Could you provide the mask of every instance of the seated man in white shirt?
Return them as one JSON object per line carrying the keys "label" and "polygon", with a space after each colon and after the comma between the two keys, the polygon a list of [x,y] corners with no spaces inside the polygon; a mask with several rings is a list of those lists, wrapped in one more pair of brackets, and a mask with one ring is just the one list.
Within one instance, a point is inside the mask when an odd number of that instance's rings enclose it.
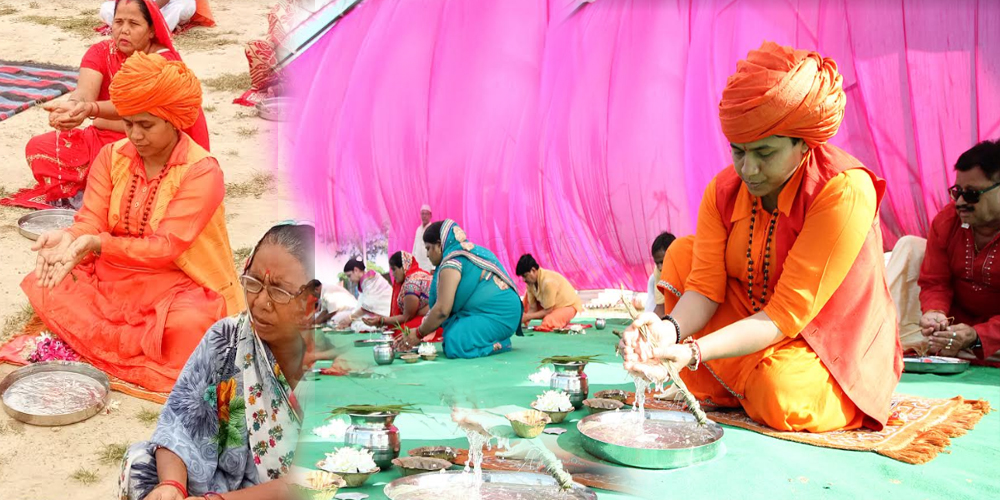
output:
{"label": "seated man in white shirt", "polygon": [[416,229],[412,253],[420,268],[425,271],[433,275],[434,271],[434,267],[428,258],[423,237],[425,231],[432,221],[432,212],[430,206],[425,204],[421,208],[420,217],[421,215],[421,225]]}

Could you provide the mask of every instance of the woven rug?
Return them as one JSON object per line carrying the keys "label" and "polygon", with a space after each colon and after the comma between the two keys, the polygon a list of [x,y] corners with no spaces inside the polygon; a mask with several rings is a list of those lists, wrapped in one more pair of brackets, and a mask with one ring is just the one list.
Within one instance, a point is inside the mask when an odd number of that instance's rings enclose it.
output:
{"label": "woven rug", "polygon": [[75,89],[78,73],[74,68],[28,62],[0,61],[0,122],[37,104],[52,100]]}
{"label": "woven rug", "polygon": [[[894,393],[892,400],[893,413],[887,426],[881,432],[865,429],[822,433],[786,432],[773,430],[750,419],[741,409],[728,409],[713,411],[705,408],[709,418],[718,423],[750,430],[774,438],[822,447],[846,450],[874,452],[905,463],[918,464],[929,462],[950,445],[950,439],[961,436],[974,427],[982,417],[991,411],[989,403],[984,400],[965,400],[960,396],[950,399],[932,399]],[[646,409],[685,411],[683,403],[653,399],[653,392],[648,392],[645,405]],[[629,393],[626,403],[633,404],[634,393]]]}
{"label": "woven rug", "polygon": [[[8,342],[0,347],[0,364],[5,363],[20,366],[28,364],[27,358],[34,349],[34,342],[46,328],[38,316],[34,315],[25,326],[21,334],[14,337]],[[140,399],[160,404],[164,404],[169,393],[160,393],[147,390],[139,386],[107,374],[111,389]]]}

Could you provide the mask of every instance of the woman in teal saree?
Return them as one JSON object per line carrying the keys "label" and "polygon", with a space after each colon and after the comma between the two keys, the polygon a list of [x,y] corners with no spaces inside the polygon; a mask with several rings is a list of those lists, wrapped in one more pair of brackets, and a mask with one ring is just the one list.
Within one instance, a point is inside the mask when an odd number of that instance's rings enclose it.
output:
{"label": "woman in teal saree", "polygon": [[442,327],[444,354],[450,358],[475,358],[508,351],[511,347],[510,337],[516,333],[521,336],[520,318],[524,310],[513,281],[492,252],[467,240],[465,232],[451,219],[432,223],[423,234],[429,259],[436,267],[430,291],[430,309],[416,333],[404,338],[404,343],[411,345]]}

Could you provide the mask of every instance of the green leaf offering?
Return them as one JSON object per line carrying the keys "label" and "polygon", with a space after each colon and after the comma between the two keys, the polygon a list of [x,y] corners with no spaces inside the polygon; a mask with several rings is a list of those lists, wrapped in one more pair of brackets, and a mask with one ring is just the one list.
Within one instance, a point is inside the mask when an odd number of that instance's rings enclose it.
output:
{"label": "green leaf offering", "polygon": [[592,355],[570,356],[563,355],[547,357],[542,360],[540,366],[551,363],[604,363],[596,359],[602,355]]}
{"label": "green leaf offering", "polygon": [[419,409],[412,404],[400,404],[398,405],[350,405],[339,407],[332,409],[330,413],[331,417],[336,416],[350,414],[367,414],[390,413],[400,414],[401,413],[419,413]]}

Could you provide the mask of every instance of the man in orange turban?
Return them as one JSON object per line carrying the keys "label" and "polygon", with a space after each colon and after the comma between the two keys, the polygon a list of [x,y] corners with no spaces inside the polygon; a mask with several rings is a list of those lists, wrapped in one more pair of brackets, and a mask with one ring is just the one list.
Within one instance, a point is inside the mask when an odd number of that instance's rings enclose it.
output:
{"label": "man in orange turban", "polygon": [[[720,121],[731,146],[733,165],[716,175],[706,190],[701,205],[688,276],[663,276],[666,281],[685,284],[683,295],[663,319],[645,313],[622,335],[626,369],[657,382],[667,377],[663,362],[689,367],[681,375],[696,398],[713,406],[740,407],[754,420],[781,431],[822,432],[866,426],[879,429],[889,420],[891,394],[898,382],[902,366],[894,310],[886,283],[878,209],[886,184],[846,152],[827,144],[843,120],[846,98],[835,62],[818,54],[766,42],[737,65],[737,72],[729,78],[720,103]],[[685,266],[664,266],[665,272],[684,272]],[[639,326],[648,326],[648,336],[640,340]]]}

